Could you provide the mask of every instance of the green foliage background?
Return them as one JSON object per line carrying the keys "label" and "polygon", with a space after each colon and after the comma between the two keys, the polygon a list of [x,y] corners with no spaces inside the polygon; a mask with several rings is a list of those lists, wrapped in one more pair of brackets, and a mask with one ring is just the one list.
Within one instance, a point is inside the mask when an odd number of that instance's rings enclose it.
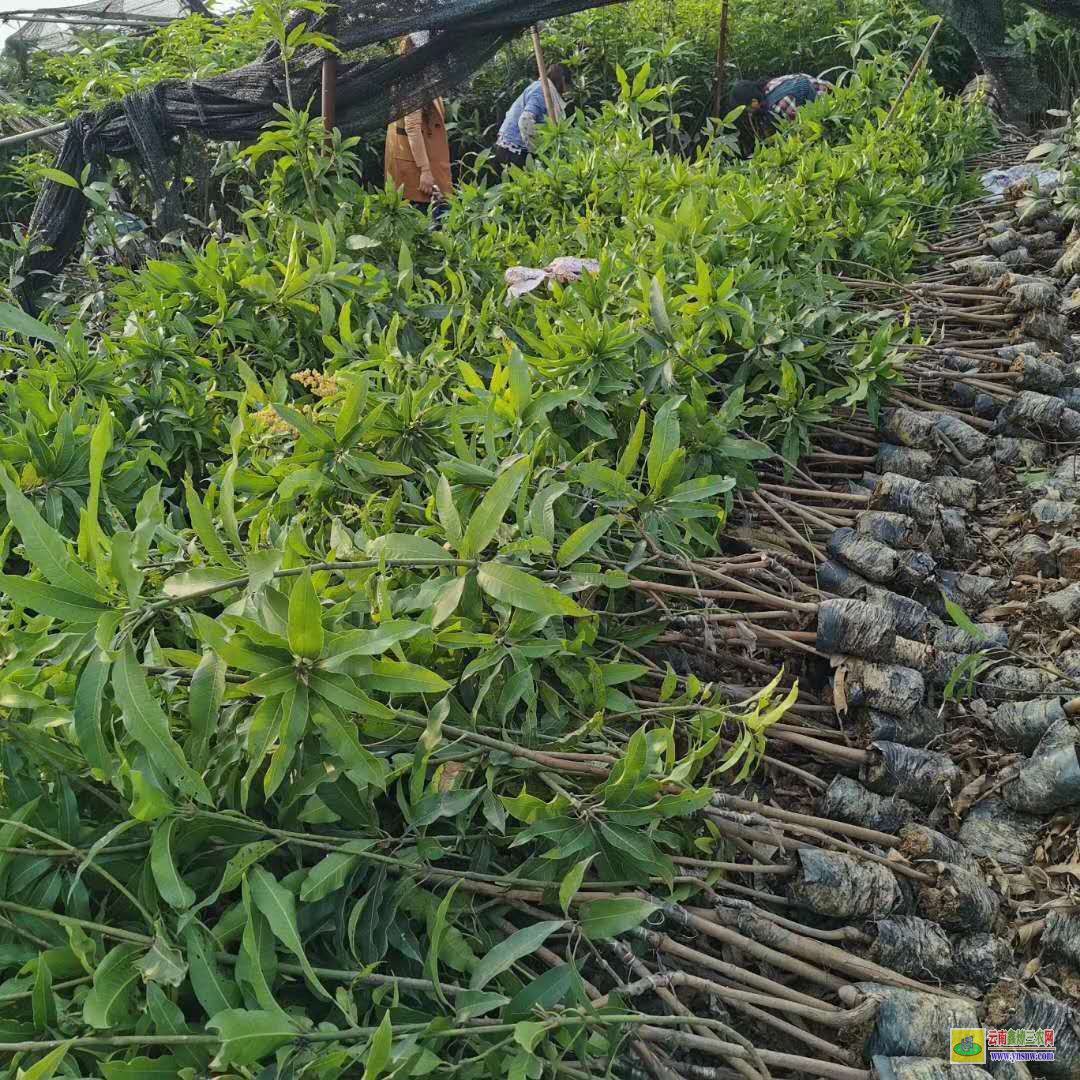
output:
{"label": "green foliage background", "polygon": [[[97,238],[68,273],[50,284],[41,322],[4,303],[0,419],[0,711],[0,1025],[6,1077],[154,1077],[408,1075],[543,1077],[571,1058],[612,1056],[639,1014],[617,998],[593,1011],[583,991],[590,943],[625,936],[699,887],[684,862],[728,855],[708,812],[714,794],[751,774],[796,694],[771,683],[725,690],[672,663],[657,641],[670,619],[730,600],[728,515],[767,457],[795,464],[816,426],[861,403],[873,410],[899,377],[893,354],[906,328],[848,305],[841,271],[904,275],[920,252],[923,234],[969,193],[962,162],[988,142],[987,124],[920,76],[887,126],[882,123],[921,40],[913,29],[905,51],[858,60],[842,86],[744,164],[721,129],[683,153],[677,71],[612,68],[620,93],[544,135],[540,166],[495,179],[481,162],[466,171],[445,226],[438,231],[395,194],[362,184],[363,142],[347,138],[326,153],[319,121],[288,111],[249,149],[222,156],[219,179],[234,200],[229,221],[195,222],[144,261],[126,258],[104,181],[88,187]],[[558,254],[597,258],[600,273],[509,303],[502,275],[514,263],[541,267]],[[20,284],[25,247],[8,247],[8,285]]]}

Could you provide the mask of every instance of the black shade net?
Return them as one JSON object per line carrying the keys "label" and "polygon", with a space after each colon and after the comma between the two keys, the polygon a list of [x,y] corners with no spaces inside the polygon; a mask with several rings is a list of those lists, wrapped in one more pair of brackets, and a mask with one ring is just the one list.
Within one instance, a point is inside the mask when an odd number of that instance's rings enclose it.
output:
{"label": "black shade net", "polygon": [[[462,83],[522,29],[544,20],[617,0],[347,0],[325,16],[297,15],[293,20],[334,37],[343,54],[338,63],[335,124],[347,135],[377,129]],[[203,80],[170,80],[128,95],[122,102],[72,120],[54,166],[79,179],[88,163],[93,175],[101,170],[107,157],[127,156],[141,167],[162,207],[163,224],[177,217],[176,192],[169,189],[169,159],[179,147],[179,135],[196,134],[208,139],[251,142],[276,115],[275,106],[287,102],[285,71],[276,43],[257,61],[234,71]],[[29,289],[22,299],[30,307],[32,293],[60,268],[80,241],[87,205],[79,190],[46,181],[31,217],[30,232],[42,249],[31,258]],[[318,110],[323,51],[308,47],[291,56],[288,67],[292,101]],[[421,30],[432,32],[428,43],[404,55],[350,62],[347,54]]]}

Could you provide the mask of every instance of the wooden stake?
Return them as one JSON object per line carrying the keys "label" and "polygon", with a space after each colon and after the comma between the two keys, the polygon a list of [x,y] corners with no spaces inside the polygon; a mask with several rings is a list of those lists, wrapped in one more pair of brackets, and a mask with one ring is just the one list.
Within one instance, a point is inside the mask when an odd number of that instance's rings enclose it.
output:
{"label": "wooden stake", "polygon": [[729,23],[729,12],[730,0],[722,0],[718,47],[717,51],[712,111],[712,115],[719,116],[723,101],[723,90],[725,79],[728,51]]}
{"label": "wooden stake", "polygon": [[[337,72],[337,54],[330,50],[326,50],[323,57],[321,79],[321,110],[324,128],[329,136],[332,132],[335,124],[336,106]],[[336,31],[336,18],[332,18],[327,28],[331,35]]]}
{"label": "wooden stake", "polygon": [[65,130],[68,126],[69,121],[65,121],[0,138],[0,147],[15,146]]}
{"label": "wooden stake", "polygon": [[937,35],[944,24],[944,19],[939,19],[919,56],[916,61],[900,91],[889,110],[882,127],[888,124],[913,81],[926,59]]}
{"label": "wooden stake", "polygon": [[531,30],[534,53],[547,111],[551,122],[558,122],[561,118],[556,108],[554,97],[549,80],[538,28],[534,25]]}

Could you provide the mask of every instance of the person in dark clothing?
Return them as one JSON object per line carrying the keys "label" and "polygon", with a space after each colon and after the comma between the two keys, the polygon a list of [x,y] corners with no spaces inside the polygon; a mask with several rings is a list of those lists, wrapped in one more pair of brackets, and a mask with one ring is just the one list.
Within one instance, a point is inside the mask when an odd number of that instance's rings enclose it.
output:
{"label": "person in dark clothing", "polygon": [[804,74],[789,74],[765,81],[743,80],[734,84],[727,103],[729,112],[740,106],[744,109],[737,121],[740,148],[745,157],[751,154],[757,142],[772,135],[780,122],[794,120],[799,108],[833,89],[832,83]]}
{"label": "person in dark clothing", "polygon": [[[549,118],[547,103],[541,81],[537,79],[528,86],[510,107],[499,130],[494,153],[495,160],[503,166],[513,165],[524,166],[528,156],[535,148],[535,135],[537,127]],[[564,64],[556,63],[549,68],[547,74],[556,115],[552,118],[556,122],[562,118],[565,108],[563,97],[570,85],[570,73]]]}

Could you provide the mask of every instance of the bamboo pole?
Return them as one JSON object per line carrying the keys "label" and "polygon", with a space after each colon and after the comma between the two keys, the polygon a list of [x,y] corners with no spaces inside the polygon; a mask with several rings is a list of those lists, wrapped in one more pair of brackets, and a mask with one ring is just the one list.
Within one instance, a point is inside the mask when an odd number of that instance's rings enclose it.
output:
{"label": "bamboo pole", "polygon": [[727,62],[729,30],[729,16],[730,0],[722,0],[721,17],[716,62],[712,114],[718,117],[722,106],[723,92]]}
{"label": "bamboo pole", "polygon": [[561,119],[557,112],[554,98],[548,76],[542,45],[538,28],[534,25],[531,32],[535,59],[549,119],[554,123]]}
{"label": "bamboo pole", "polygon": [[68,120],[43,127],[0,138],[0,147],[15,146],[65,130],[68,126]]}
{"label": "bamboo pole", "polygon": [[893,102],[882,126],[887,126],[903,98],[926,59],[937,35],[944,24],[944,19],[939,19],[923,49],[912,68],[906,80],[896,98]]}

